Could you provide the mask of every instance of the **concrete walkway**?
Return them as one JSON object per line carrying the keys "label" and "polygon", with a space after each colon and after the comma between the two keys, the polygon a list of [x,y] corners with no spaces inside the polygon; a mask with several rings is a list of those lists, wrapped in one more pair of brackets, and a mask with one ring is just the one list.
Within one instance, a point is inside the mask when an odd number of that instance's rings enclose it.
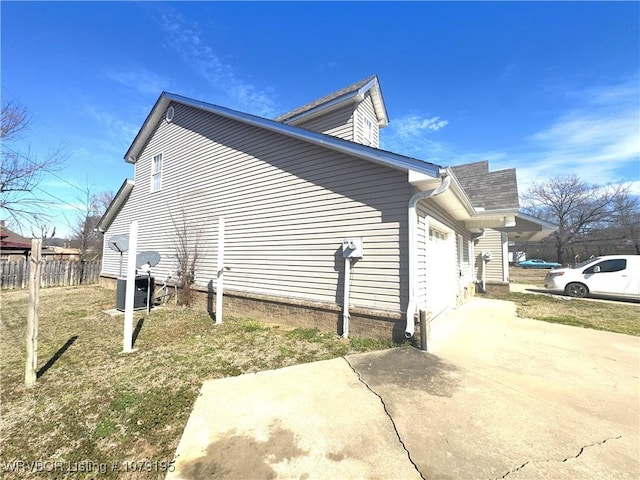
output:
{"label": "concrete walkway", "polygon": [[424,478],[429,479],[640,479],[639,338],[516,318],[513,303],[476,298],[439,320],[432,331],[429,354],[409,347],[364,354],[204,383],[176,453],[176,471],[166,477],[173,479],[223,478],[398,479]]}

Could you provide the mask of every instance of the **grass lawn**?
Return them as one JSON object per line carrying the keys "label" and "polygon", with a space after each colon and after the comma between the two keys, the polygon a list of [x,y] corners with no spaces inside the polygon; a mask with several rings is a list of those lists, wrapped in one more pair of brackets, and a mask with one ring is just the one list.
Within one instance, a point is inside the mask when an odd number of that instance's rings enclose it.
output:
{"label": "grass lawn", "polygon": [[[41,289],[38,349],[39,377],[34,387],[25,387],[27,291],[3,291],[1,317],[0,468],[4,478],[164,478],[164,469],[171,460],[203,380],[225,377],[336,357],[351,353],[395,347],[392,342],[353,338],[348,341],[313,329],[291,329],[263,324],[253,320],[226,318],[223,325],[216,326],[206,313],[177,307],[157,308],[150,315],[135,313],[134,324],[138,333],[134,346],[139,351],[123,355],[123,316],[111,317],[101,311],[115,306],[115,292],[95,286]],[[6,467],[12,461],[45,463],[13,469]],[[124,469],[132,470],[134,466],[144,471],[122,473]],[[117,473],[111,470],[114,464],[121,470]],[[137,461],[148,464],[125,463]]]}
{"label": "grass lawn", "polygon": [[[511,293],[501,294],[492,292],[491,297],[515,302],[517,306],[517,314],[521,317],[563,324],[632,335],[640,336],[640,304],[622,301],[600,301],[570,298],[558,295],[543,294]],[[516,283],[522,283],[544,288],[544,280],[547,270],[524,269],[513,266],[510,270],[510,279]]]}
{"label": "grass lawn", "polygon": [[544,286],[544,280],[546,275],[549,271],[549,269],[527,269],[519,267],[510,267],[509,272],[509,276],[511,281],[516,283],[534,285],[543,288]]}

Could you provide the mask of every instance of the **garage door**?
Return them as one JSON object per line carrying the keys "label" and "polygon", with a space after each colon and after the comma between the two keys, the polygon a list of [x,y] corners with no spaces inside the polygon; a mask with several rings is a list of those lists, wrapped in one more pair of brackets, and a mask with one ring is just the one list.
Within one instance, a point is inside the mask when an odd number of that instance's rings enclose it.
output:
{"label": "garage door", "polygon": [[456,272],[456,246],[454,233],[431,227],[429,229],[429,241],[427,245],[427,274],[428,278],[427,293],[427,309],[436,315],[455,304],[457,283]]}

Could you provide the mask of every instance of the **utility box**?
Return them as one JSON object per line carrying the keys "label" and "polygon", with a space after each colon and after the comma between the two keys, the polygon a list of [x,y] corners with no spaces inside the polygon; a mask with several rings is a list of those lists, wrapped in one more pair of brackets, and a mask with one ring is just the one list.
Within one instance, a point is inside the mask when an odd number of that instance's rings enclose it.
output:
{"label": "utility box", "polygon": [[[147,299],[150,298],[153,300],[154,283],[154,277],[142,276],[138,275],[135,279],[134,302],[134,310],[147,308]],[[125,311],[127,278],[117,278],[116,299],[116,309],[120,311]],[[149,290],[152,294],[149,296]]]}
{"label": "utility box", "polygon": [[344,258],[363,258],[363,246],[361,237],[353,237],[351,238],[344,238],[342,248]]}

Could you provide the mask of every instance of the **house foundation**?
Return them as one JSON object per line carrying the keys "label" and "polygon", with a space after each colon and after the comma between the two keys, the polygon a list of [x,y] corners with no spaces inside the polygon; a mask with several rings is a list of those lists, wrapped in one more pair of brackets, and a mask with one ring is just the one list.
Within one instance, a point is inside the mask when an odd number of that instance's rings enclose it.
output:
{"label": "house foundation", "polygon": [[[229,290],[225,290],[223,300],[224,315],[239,318],[250,318],[267,323],[283,325],[294,328],[317,328],[321,331],[342,334],[342,309],[341,305],[309,301],[301,299],[282,297]],[[350,311],[349,332],[350,336],[391,340],[399,342],[404,341],[404,330],[405,324],[404,315],[398,312],[351,307]],[[195,286],[193,288],[192,307],[208,312],[213,319],[215,313],[216,297],[212,287]],[[99,285],[116,290],[116,277],[101,276]]]}

